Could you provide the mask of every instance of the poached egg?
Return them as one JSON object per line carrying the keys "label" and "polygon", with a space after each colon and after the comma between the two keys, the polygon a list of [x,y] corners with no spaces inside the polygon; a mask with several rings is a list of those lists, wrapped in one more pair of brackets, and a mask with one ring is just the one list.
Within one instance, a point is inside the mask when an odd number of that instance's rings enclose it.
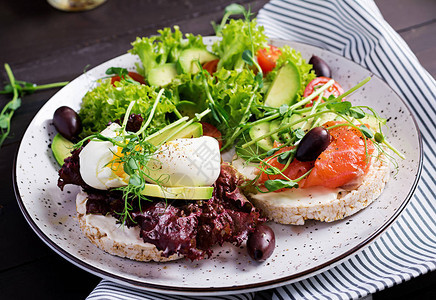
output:
{"label": "poached egg", "polygon": [[157,181],[164,186],[170,187],[189,186],[211,186],[217,179],[220,173],[221,158],[220,153],[219,144],[217,140],[208,136],[203,136],[196,138],[183,138],[170,141],[162,145],[159,149],[153,156],[147,166],[148,175],[153,178],[150,182],[155,183]]}
{"label": "poached egg", "polygon": [[[163,186],[170,187],[191,186],[189,187],[202,186],[211,186],[217,179],[220,173],[220,169],[221,159],[218,141],[211,137],[204,136],[197,138],[182,138],[167,142],[160,147],[152,156],[144,170],[148,176],[145,180],[151,183],[158,183]],[[125,173],[122,163],[113,162],[122,155],[122,148],[114,145],[108,141],[91,141],[84,147],[79,155],[80,173],[85,183],[94,188],[101,190],[106,190],[110,188],[125,186],[129,183],[129,175]],[[100,133],[104,136],[112,138],[116,137],[119,133],[120,125],[113,123]]]}
{"label": "poached egg", "polygon": [[[128,184],[129,180],[129,176],[125,173],[121,164],[111,163],[116,157],[121,155],[122,148],[114,145],[108,141],[90,141],[82,150],[79,155],[80,173],[85,183],[94,188],[101,190],[106,190],[110,188],[124,186]],[[117,136],[120,125],[113,123],[100,133],[106,137],[113,138]]]}

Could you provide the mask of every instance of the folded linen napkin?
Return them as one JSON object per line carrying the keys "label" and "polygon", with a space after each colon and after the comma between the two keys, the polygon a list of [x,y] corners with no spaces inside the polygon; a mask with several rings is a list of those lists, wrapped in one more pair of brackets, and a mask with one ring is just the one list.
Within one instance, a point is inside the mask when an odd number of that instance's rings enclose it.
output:
{"label": "folded linen napkin", "polygon": [[[422,66],[404,41],[384,20],[373,0],[328,0],[324,1],[314,0],[297,1],[273,0],[258,13],[258,22],[265,27],[266,33],[270,38],[278,38],[311,44],[324,48],[348,58],[363,66],[382,78],[406,101],[417,119],[422,135],[424,150],[424,162],[420,182],[411,201],[393,226],[369,247],[345,262],[318,275],[286,286],[263,292],[218,297],[220,299],[291,299],[357,299],[436,269],[436,169],[435,165],[436,157],[436,82]],[[90,295],[88,299],[217,299],[217,297],[195,297],[165,295],[134,290],[103,280]]]}

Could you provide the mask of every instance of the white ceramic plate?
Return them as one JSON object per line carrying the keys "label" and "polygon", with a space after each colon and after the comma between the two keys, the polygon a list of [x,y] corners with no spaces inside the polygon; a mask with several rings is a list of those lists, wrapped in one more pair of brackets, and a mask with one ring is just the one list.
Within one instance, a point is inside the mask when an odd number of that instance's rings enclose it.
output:
{"label": "white ceramic plate", "polygon": [[[390,226],[404,208],[414,191],[421,169],[421,141],[419,131],[409,109],[384,81],[374,76],[370,82],[348,99],[354,103],[369,105],[388,118],[389,131],[388,135],[390,142],[407,156],[406,160],[397,159],[400,171],[389,181],[381,197],[366,209],[346,219],[331,223],[310,221],[303,226],[289,226],[270,224],[276,235],[276,248],[272,256],[264,263],[257,263],[248,256],[244,247],[237,248],[231,245],[215,248],[213,258],[195,262],[184,260],[167,263],[142,263],[110,255],[97,248],[83,235],[77,223],[75,208],[75,198],[78,188],[69,186],[62,193],[57,186],[57,165],[49,147],[55,132],[51,119],[58,106],[67,105],[78,111],[83,95],[95,84],[94,80],[103,76],[107,67],[118,66],[134,70],[134,63],[139,61],[136,57],[126,54],[106,62],[74,80],[61,90],[42,107],[29,126],[22,140],[16,160],[15,177],[15,188],[18,202],[28,222],[42,240],[63,257],[78,266],[96,275],[129,286],[158,292],[190,295],[225,294],[258,290],[287,284],[316,274],[340,262],[361,250]],[[347,90],[363,79],[374,74],[351,61],[322,49],[303,44],[274,40],[275,45],[289,44],[300,51],[307,60],[314,54],[323,58],[332,68],[334,78]],[[206,38],[204,42],[211,43],[214,38]]]}

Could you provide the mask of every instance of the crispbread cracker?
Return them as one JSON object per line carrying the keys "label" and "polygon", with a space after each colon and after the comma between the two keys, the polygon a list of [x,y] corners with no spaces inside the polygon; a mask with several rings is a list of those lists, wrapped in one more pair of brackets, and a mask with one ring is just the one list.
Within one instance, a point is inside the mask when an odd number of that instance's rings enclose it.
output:
{"label": "crispbread cracker", "polygon": [[351,215],[361,210],[369,205],[380,196],[390,176],[389,162],[384,155],[382,155],[373,161],[360,186],[353,190],[349,191],[343,190],[338,192],[336,199],[327,202],[319,203],[304,203],[304,201],[296,203],[292,201],[285,205],[274,200],[272,196],[267,199],[257,199],[255,194],[249,198],[256,206],[262,210],[265,216],[274,221],[282,224],[303,225],[306,219],[311,219],[329,222],[339,220]]}
{"label": "crispbread cracker", "polygon": [[150,261],[163,262],[175,260],[184,257],[177,255],[173,255],[167,258],[161,255],[163,251],[159,251],[156,246],[150,243],[145,243],[140,236],[140,231],[138,227],[127,228],[127,226],[123,227],[116,223],[116,219],[111,216],[96,215],[86,214],[86,208],[87,194],[81,191],[76,198],[76,203],[77,215],[80,227],[84,233],[94,245],[111,254],[139,261]]}

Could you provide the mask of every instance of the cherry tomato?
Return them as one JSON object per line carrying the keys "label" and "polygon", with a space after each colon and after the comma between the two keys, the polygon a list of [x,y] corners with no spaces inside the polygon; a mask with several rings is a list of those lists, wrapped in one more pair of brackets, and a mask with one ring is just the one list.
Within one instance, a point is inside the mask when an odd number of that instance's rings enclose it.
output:
{"label": "cherry tomato", "polygon": [[[327,83],[332,78],[324,77],[318,77],[314,79],[307,85],[303,94],[303,97],[306,97],[312,94],[315,90],[315,88],[323,85]],[[330,95],[334,95],[336,97],[344,93],[344,92],[343,88],[339,85],[340,84],[336,82],[331,86],[325,91],[324,90],[323,97],[324,97],[328,98]],[[312,106],[312,103],[317,100],[318,96],[311,101],[313,102],[306,105],[307,106]]]}
{"label": "cherry tomato", "polygon": [[222,135],[220,131],[214,126],[206,122],[199,122],[202,124],[203,130],[203,135],[212,137],[218,140],[220,149],[222,146]]}
{"label": "cherry tomato", "polygon": [[258,50],[256,54],[258,62],[264,74],[265,75],[271,71],[275,68],[277,59],[280,57],[281,53],[280,49],[274,46],[270,45],[269,46],[269,47]]}
{"label": "cherry tomato", "polygon": [[[142,84],[145,84],[145,81],[143,77],[139,74],[135,72],[128,72],[128,75],[134,80]],[[121,80],[119,76],[116,75],[111,78],[111,84],[114,85],[114,83]]]}
{"label": "cherry tomato", "polygon": [[[279,150],[274,154],[274,158],[270,157],[265,158],[263,162],[267,162],[270,165],[279,169],[286,176],[291,179],[296,179],[300,177],[310,170],[314,165],[314,161],[302,162],[294,158],[287,168],[283,170],[286,165],[279,163],[277,154],[283,153],[292,149],[293,147],[289,147],[284,147]],[[263,183],[267,180],[282,179],[287,179],[281,174],[273,175],[269,175],[264,172],[262,172],[259,178],[259,183]],[[266,168],[270,167],[261,162],[259,167],[263,170],[268,169]],[[275,191],[278,192],[282,191],[286,189],[282,189]],[[304,179],[299,183],[302,184]],[[275,145],[279,146],[279,143],[275,144]]]}
{"label": "cherry tomato", "polygon": [[217,60],[214,60],[204,63],[202,67],[212,75],[216,72],[219,59],[215,59]]}

